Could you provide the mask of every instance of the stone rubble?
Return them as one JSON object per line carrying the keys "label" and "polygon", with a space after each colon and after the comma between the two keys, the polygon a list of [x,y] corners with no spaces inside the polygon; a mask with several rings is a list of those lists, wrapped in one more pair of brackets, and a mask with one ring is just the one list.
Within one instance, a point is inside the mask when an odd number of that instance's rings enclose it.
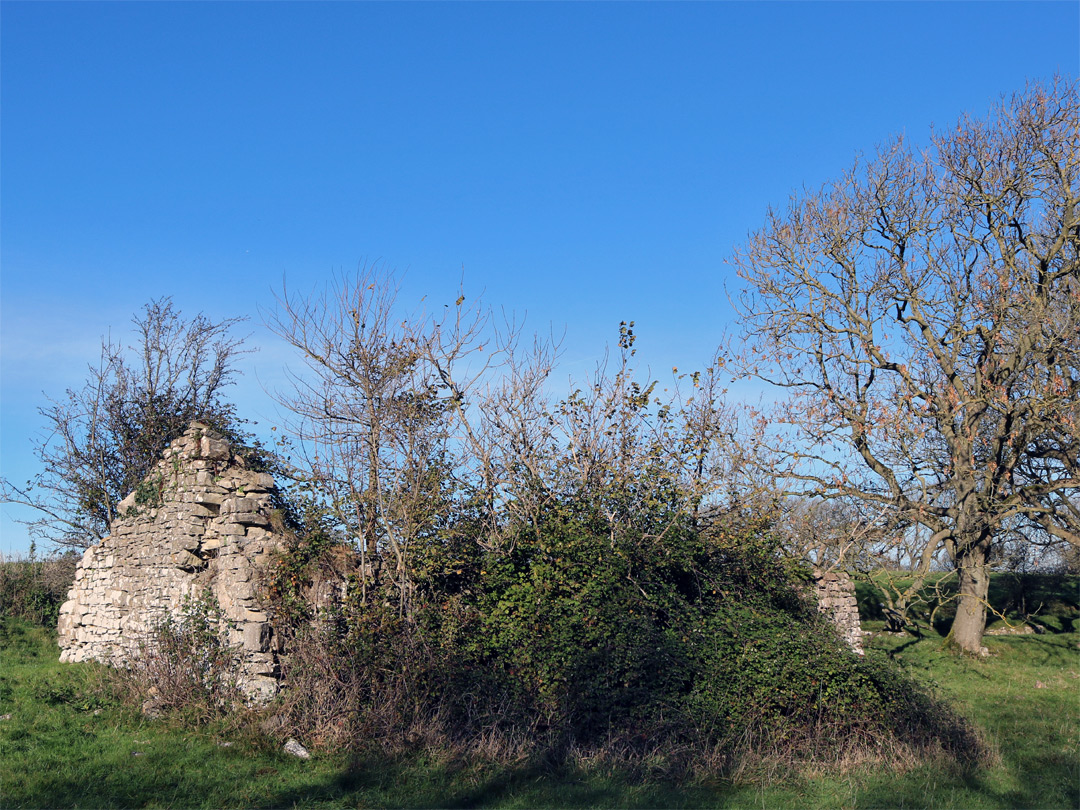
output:
{"label": "stone rubble", "polygon": [[205,425],[197,423],[169,446],[148,478],[117,507],[120,517],[111,525],[111,535],[86,550],[77,568],[74,584],[60,612],[58,627],[62,661],[72,662],[93,659],[118,665],[131,658],[145,639],[165,619],[181,620],[186,599],[199,599],[207,591],[220,607],[228,629],[228,641],[238,649],[241,661],[240,686],[251,703],[265,702],[277,692],[275,638],[265,607],[258,599],[258,574],[282,540],[272,529],[270,518],[276,485],[271,475],[248,469],[243,458],[234,454],[228,442]]}
{"label": "stone rubble", "polygon": [[286,742],[283,750],[287,753],[304,760],[308,760],[311,759],[311,755],[303,745],[293,738],[289,738]]}

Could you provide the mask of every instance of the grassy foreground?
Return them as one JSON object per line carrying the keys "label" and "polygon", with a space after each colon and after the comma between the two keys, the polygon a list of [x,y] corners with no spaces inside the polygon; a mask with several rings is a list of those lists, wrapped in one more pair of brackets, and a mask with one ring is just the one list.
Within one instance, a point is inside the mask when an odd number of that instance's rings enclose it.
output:
{"label": "grassy foreground", "polygon": [[870,644],[889,653],[922,679],[931,682],[980,726],[997,755],[995,764],[966,774],[924,764],[900,773],[877,767],[830,773],[781,774],[748,770],[739,781],[711,780],[688,784],[597,769],[571,769],[529,765],[513,768],[432,759],[420,753],[393,759],[317,753],[310,762],[293,758],[252,727],[221,724],[194,728],[175,721],[150,721],[112,695],[103,671],[92,665],[59,665],[54,633],[17,620],[0,620],[0,716],[12,715],[0,721],[0,807],[80,807],[782,807],[1077,808],[1080,804],[1080,657],[1076,634],[1060,624],[1042,635],[987,637],[991,658],[971,661],[944,652],[940,636],[874,637]]}

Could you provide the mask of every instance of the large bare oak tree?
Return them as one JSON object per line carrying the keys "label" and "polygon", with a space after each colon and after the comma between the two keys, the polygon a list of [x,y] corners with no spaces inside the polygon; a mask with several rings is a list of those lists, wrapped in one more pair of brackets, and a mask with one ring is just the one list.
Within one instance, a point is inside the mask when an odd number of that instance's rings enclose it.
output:
{"label": "large bare oak tree", "polygon": [[934,133],[929,149],[916,152],[899,137],[819,191],[796,195],[785,209],[772,211],[732,261],[746,285],[739,299],[747,347],[738,364],[742,371],[787,389],[791,395],[776,412],[782,438],[775,449],[791,463],[793,490],[817,497],[855,499],[876,509],[887,507],[898,526],[922,525],[930,553],[943,546],[957,569],[959,596],[951,639],[961,650],[978,653],[985,626],[991,552],[1005,537],[1053,538],[1080,546],[1080,209],[1080,122],[1076,82],[1062,80],[1034,85],[1000,102],[986,118],[962,117],[956,125]]}

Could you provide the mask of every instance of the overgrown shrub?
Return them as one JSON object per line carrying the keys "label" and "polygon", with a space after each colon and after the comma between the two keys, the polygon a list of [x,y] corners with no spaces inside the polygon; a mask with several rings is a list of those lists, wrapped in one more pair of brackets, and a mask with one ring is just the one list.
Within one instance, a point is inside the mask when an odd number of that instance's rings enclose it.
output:
{"label": "overgrown shrub", "polygon": [[[465,552],[451,541],[429,544],[411,615],[399,613],[392,590],[369,582],[366,605],[355,576],[342,603],[293,629],[282,667],[286,683],[282,709],[288,732],[327,744],[376,745],[387,751],[423,745],[524,756],[598,755],[639,758],[664,750],[671,766],[688,767],[704,758],[729,764],[751,753],[835,758],[838,751],[943,751],[960,761],[978,757],[978,743],[965,722],[908,681],[888,662],[860,659],[844,645],[832,627],[803,596],[799,577],[778,559],[766,521],[733,514],[705,533],[673,518],[664,533],[603,533],[584,509],[568,507],[553,512],[540,533],[523,532],[507,549]],[[322,552],[300,543],[278,566],[300,586]]]}
{"label": "overgrown shrub", "polygon": [[168,616],[161,620],[141,643],[126,673],[126,679],[133,690],[144,702],[144,707],[153,713],[179,711],[198,721],[204,721],[228,712],[243,701],[238,685],[238,654],[228,641],[228,626],[219,605],[208,591],[196,597],[185,598],[179,618]]}
{"label": "overgrown shrub", "polygon": [[[518,756],[666,757],[672,764],[735,759],[768,743],[794,756],[819,738],[824,757],[858,744],[904,743],[892,706],[923,707],[902,677],[887,687],[866,668],[800,593],[800,576],[781,562],[774,526],[779,500],[760,423],[746,424],[723,404],[723,357],[699,372],[675,374],[670,386],[634,375],[634,323],[619,324],[618,351],[556,402],[544,389],[558,353],[541,339],[530,349],[519,342],[514,324],[498,327],[483,310],[463,308],[464,294],[434,315],[396,312],[394,288],[378,275],[359,275],[309,299],[282,297],[271,327],[305,354],[311,374],[288,400],[300,441],[290,444],[305,508],[291,515],[297,532],[266,579],[284,655],[283,731],[317,742],[375,745],[387,752],[417,745]],[[341,599],[321,602],[319,580],[345,547],[358,557]],[[940,746],[962,757],[962,746],[946,740]]]}

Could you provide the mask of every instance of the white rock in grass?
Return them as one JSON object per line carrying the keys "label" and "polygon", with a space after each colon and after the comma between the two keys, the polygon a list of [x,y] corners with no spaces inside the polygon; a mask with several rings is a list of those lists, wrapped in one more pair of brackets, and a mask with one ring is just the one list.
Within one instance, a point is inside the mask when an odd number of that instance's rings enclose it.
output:
{"label": "white rock in grass", "polygon": [[302,759],[307,760],[311,758],[310,753],[296,740],[291,738],[284,744],[284,751]]}

